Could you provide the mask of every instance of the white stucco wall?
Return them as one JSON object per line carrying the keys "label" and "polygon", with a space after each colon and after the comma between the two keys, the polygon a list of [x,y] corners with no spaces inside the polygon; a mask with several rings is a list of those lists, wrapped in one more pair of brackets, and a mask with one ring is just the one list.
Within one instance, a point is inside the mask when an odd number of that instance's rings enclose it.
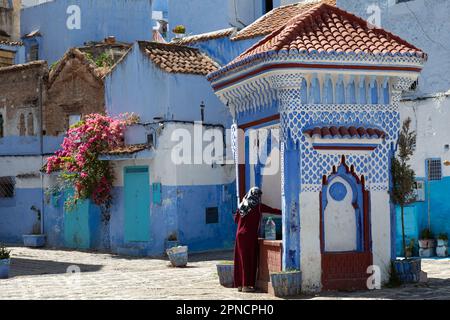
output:
{"label": "white stucco wall", "polygon": [[[450,145],[450,97],[442,97],[423,100],[411,101],[405,101],[401,103],[400,108],[402,121],[409,117],[412,119],[411,127],[417,134],[417,149],[411,160],[411,164],[418,177],[426,177],[425,159],[430,158],[441,158],[443,161],[450,160],[450,149],[446,149],[444,145]],[[443,166],[443,176],[450,176],[450,167]]]}
{"label": "white stucco wall", "polygon": [[[173,162],[172,155],[174,148],[180,143],[177,141],[172,141],[172,133],[176,130],[181,128],[190,132],[193,138],[194,133],[193,125],[189,124],[166,124],[160,135],[157,139],[157,146],[153,159],[141,159],[121,161],[114,161],[116,181],[114,186],[123,186],[123,168],[129,166],[133,166],[150,165],[150,183],[157,182],[167,186],[173,186],[180,185],[184,186],[193,185],[208,185],[227,184],[232,183],[235,179],[235,168],[234,164],[224,165],[226,166],[205,164],[182,164],[178,165]],[[194,157],[194,148],[191,153]],[[208,144],[204,142],[204,147]]]}
{"label": "white stucco wall", "polygon": [[371,191],[371,201],[370,199],[371,206],[370,210],[371,222],[372,246],[373,260],[373,264],[380,267],[382,283],[388,282],[389,278],[391,255],[391,222],[390,215],[389,194],[385,191]]}
{"label": "white stucco wall", "polygon": [[[4,169],[0,176],[5,177],[3,176],[15,177],[15,188],[26,189],[41,188],[40,168],[42,167],[41,157],[37,156],[16,156],[14,157],[0,157],[0,168]],[[22,178],[19,176],[25,176]]]}
{"label": "white stucco wall", "polygon": [[321,264],[320,233],[320,216],[319,193],[315,192],[301,192],[300,197],[300,261],[302,273],[302,291],[307,292],[317,292],[321,290],[321,275],[322,271]]}

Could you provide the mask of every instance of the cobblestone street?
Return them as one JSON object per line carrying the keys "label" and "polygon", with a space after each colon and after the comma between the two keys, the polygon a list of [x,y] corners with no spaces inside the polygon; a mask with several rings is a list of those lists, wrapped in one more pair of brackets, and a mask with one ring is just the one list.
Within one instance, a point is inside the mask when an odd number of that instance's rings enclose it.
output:
{"label": "cobblestone street", "polygon": [[[142,259],[120,257],[108,254],[55,250],[36,250],[14,247],[10,279],[0,280],[0,299],[177,299],[273,299],[273,297],[263,293],[247,294],[238,293],[236,290],[223,288],[219,285],[215,267],[216,262],[231,259],[233,253],[225,252],[191,255],[189,267],[181,269],[170,268],[167,260],[146,258]],[[302,299],[450,299],[450,259],[443,260],[424,260],[423,265],[424,271],[428,272],[429,283],[424,285],[410,285],[397,288],[366,292],[347,293],[343,292],[333,293],[325,293],[315,297],[298,297]],[[67,270],[75,272],[68,275]],[[75,273],[79,269],[82,273]]]}

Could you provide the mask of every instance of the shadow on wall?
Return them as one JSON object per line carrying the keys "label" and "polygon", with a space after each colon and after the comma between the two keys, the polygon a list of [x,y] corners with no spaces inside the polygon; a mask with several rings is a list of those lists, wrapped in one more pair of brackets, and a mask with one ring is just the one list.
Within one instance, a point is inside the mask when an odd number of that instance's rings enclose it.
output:
{"label": "shadow on wall", "polygon": [[91,265],[81,264],[74,262],[73,263],[67,262],[61,262],[42,260],[37,260],[20,258],[12,257],[11,262],[11,278],[21,276],[39,275],[58,274],[63,274],[67,273],[69,268],[73,266],[79,267],[82,273],[89,272],[96,272],[100,271],[104,267],[101,265]]}

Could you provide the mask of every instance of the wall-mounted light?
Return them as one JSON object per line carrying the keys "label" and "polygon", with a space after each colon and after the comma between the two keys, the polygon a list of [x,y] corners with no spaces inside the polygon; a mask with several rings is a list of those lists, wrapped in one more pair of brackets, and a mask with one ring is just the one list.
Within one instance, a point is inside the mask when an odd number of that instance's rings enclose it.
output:
{"label": "wall-mounted light", "polygon": [[205,112],[205,104],[203,100],[200,105],[201,117],[201,121],[204,122]]}

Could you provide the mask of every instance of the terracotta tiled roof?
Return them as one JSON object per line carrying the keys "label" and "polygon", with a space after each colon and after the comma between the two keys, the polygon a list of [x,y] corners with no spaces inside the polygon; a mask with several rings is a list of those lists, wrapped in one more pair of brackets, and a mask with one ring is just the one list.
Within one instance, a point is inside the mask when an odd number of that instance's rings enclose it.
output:
{"label": "terracotta tiled roof", "polygon": [[329,127],[318,127],[304,131],[305,134],[311,137],[330,138],[370,138],[377,139],[385,137],[385,133],[379,129],[367,128],[362,128],[364,127],[357,128],[353,126],[349,127],[338,127],[333,126]]}
{"label": "terracotta tiled roof", "polygon": [[142,151],[148,149],[148,145],[144,144],[138,144],[136,145],[125,145],[114,149],[107,152],[109,153],[106,154],[113,155],[118,155],[131,154]]}
{"label": "terracotta tiled roof", "polygon": [[22,46],[23,44],[23,42],[19,41],[12,41],[4,40],[0,40],[0,44],[2,44],[10,46]]}
{"label": "terracotta tiled roof", "polygon": [[398,37],[380,28],[375,28],[362,19],[336,7],[325,4],[319,4],[292,19],[283,27],[269,35],[237,58],[232,63],[260,53],[286,51],[291,50],[308,53],[328,53],[332,54],[347,53],[357,54],[361,53],[379,55],[394,55],[426,57],[424,52]]}
{"label": "terracotta tiled roof", "polygon": [[[231,40],[241,40],[267,35],[277,30],[284,25],[291,19],[300,14],[310,9],[318,4],[316,0],[315,2],[299,3],[282,6],[274,9],[250,25],[238,32]],[[319,2],[335,6],[336,4],[336,0],[323,0]]]}
{"label": "terracotta tiled roof", "polygon": [[197,49],[173,44],[166,44],[140,41],[139,43],[141,48],[156,65],[165,71],[171,73],[178,73],[202,75],[206,75],[211,72],[216,71],[219,67],[219,65],[209,57],[201,52]]}
{"label": "terracotta tiled roof", "polygon": [[179,39],[174,39],[173,38],[172,43],[183,45],[187,45],[192,44],[199,42],[211,40],[220,38],[229,37],[236,32],[236,28],[229,28],[227,29],[219,30],[212,32],[195,35],[190,36]]}
{"label": "terracotta tiled roof", "polygon": [[13,72],[25,69],[36,67],[44,67],[46,70],[47,64],[47,62],[42,60],[38,60],[40,61],[34,61],[23,64],[18,64],[10,66],[4,67],[0,67],[0,73]]}

